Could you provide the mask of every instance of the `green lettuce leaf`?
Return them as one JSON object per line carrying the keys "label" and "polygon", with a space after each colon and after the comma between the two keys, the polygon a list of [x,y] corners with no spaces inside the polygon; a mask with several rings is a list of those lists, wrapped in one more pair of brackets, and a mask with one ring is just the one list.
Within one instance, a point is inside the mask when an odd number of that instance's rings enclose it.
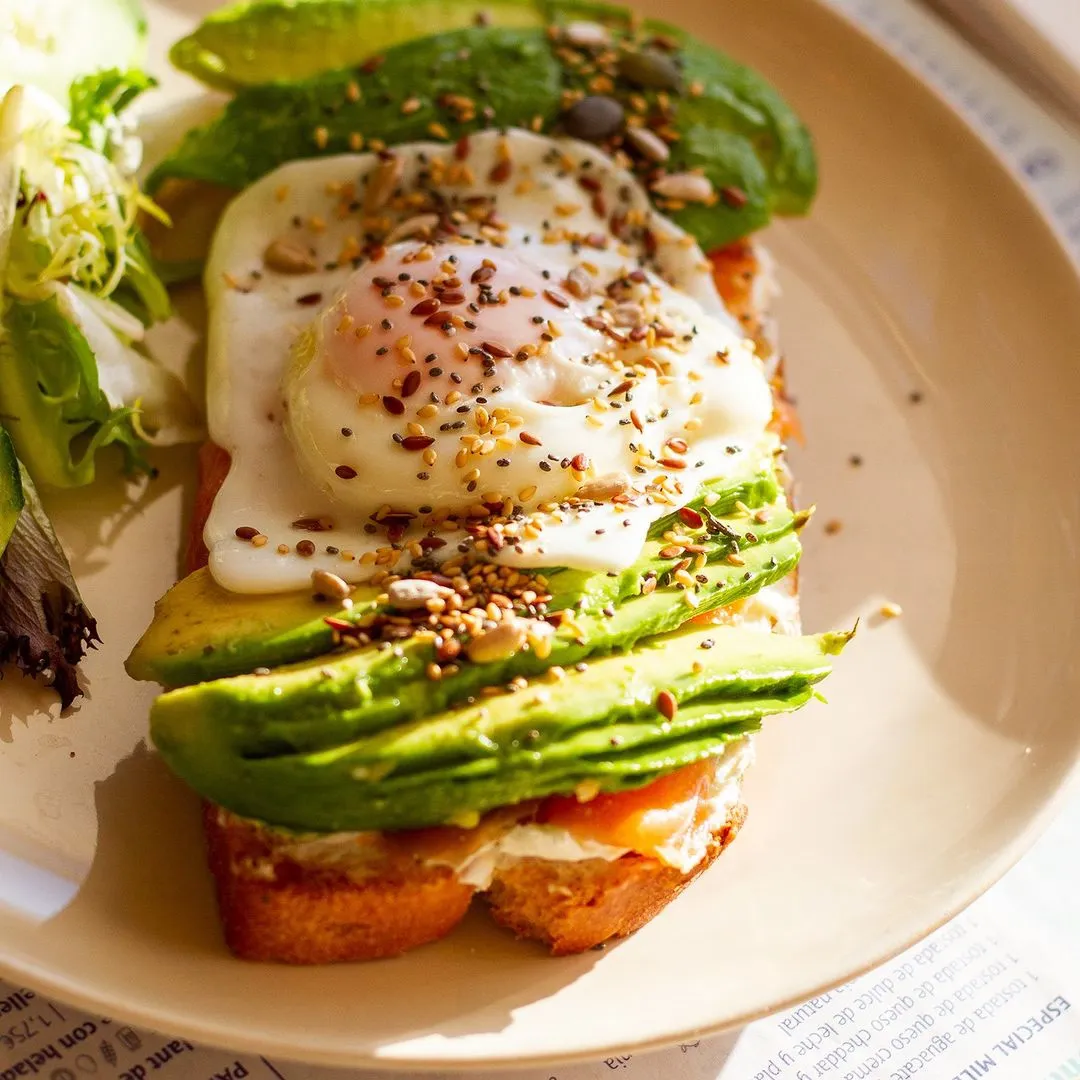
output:
{"label": "green lettuce leaf", "polygon": [[13,664],[26,676],[40,679],[55,690],[65,708],[81,694],[75,668],[86,652],[100,641],[95,621],[82,600],[65,555],[45,513],[27,471],[22,468],[20,480],[25,504],[18,516],[11,537],[0,559],[0,664]]}
{"label": "green lettuce leaf", "polygon": [[10,438],[5,430],[0,426],[0,556],[5,549],[25,502],[20,473],[20,467]]}
{"label": "green lettuce leaf", "polygon": [[96,453],[100,448],[115,443],[122,449],[128,471],[147,471],[149,467],[143,455],[145,445],[132,422],[136,411],[129,407],[113,408],[100,386],[96,358],[80,328],[64,314],[55,295],[40,301],[10,301],[4,311],[0,336],[0,410],[21,460],[39,482],[62,487],[82,486],[94,480]]}
{"label": "green lettuce leaf", "polygon": [[80,135],[83,143],[100,153],[111,156],[116,137],[122,130],[117,123],[117,118],[140,94],[157,85],[157,79],[138,69],[124,70],[112,68],[76,79],[70,87],[70,114],[69,127]]}

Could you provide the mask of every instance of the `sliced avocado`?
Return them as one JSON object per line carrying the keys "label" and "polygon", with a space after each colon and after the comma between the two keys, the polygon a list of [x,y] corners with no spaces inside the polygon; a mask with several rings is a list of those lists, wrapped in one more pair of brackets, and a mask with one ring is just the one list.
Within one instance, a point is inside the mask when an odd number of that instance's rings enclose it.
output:
{"label": "sliced avocado", "polygon": [[592,657],[633,648],[641,640],[677,629],[691,617],[732,602],[786,576],[797,564],[800,548],[796,535],[790,533],[775,542],[750,548],[741,556],[744,565],[716,564],[700,572],[696,608],[689,607],[676,589],[659,589],[593,615],[577,616],[558,630],[545,657],[528,648],[487,663],[463,663],[437,681],[427,677],[427,668],[436,657],[430,643],[413,638],[393,647],[371,646],[274,670],[268,675],[247,675],[197,684],[162,694],[151,708],[151,729],[165,731],[210,726],[242,756],[253,757],[327,749],[411,719],[428,716],[494,686],[506,686],[513,678],[534,676],[557,666],[567,669]]}
{"label": "sliced avocado", "polygon": [[[349,152],[355,134],[390,145],[432,138],[433,127],[451,141],[490,124],[559,133],[564,120],[564,94],[593,94],[589,71],[566,63],[562,49],[541,29],[471,28],[406,41],[387,50],[378,64],[327,71],[293,82],[274,82],[243,89],[212,122],[189,132],[176,151],[155,169],[148,183],[151,191],[172,178],[239,190],[289,160]],[[700,43],[680,35],[682,70],[674,75],[694,93],[663,92],[666,108],[659,106],[660,92],[617,74],[610,93],[632,112],[643,100],[647,109],[670,110],[679,138],[672,147],[668,170],[701,169],[721,196],[713,205],[665,206],[665,212],[691,232],[707,252],[762,227],[773,213],[805,213],[816,192],[816,161],[810,133],[776,91],[758,74]],[[446,103],[464,99],[483,105],[465,117]],[[294,13],[320,10],[303,4]]]}
{"label": "sliced avocado", "polygon": [[[388,145],[431,140],[430,124],[440,121],[453,139],[488,124],[479,113],[470,121],[457,121],[436,103],[456,95],[476,99],[479,73],[487,80],[486,97],[496,104],[498,123],[508,126],[528,126],[538,114],[546,131],[553,123],[561,102],[562,68],[542,30],[504,30],[471,28],[411,41],[388,50],[375,70],[343,69],[325,72],[296,83],[269,83],[244,89],[231,100],[220,117],[188,132],[176,151],[157,166],[146,183],[152,193],[167,177],[205,181],[240,190],[286,161],[350,151],[350,136],[359,132],[369,144],[375,138]],[[403,111],[402,104],[415,95],[421,107]],[[316,145],[316,129],[324,130],[326,138]]]}
{"label": "sliced avocado", "polygon": [[0,554],[4,552],[24,505],[24,496],[19,466],[13,445],[6,431],[0,427]]}
{"label": "sliced avocado", "polygon": [[228,90],[270,82],[300,80],[327,70],[355,65],[388,48],[413,39],[473,25],[479,17],[488,17],[494,24],[507,27],[539,27],[546,24],[541,4],[516,0],[384,0],[242,0],[214,11],[189,35],[176,42],[168,55],[174,66],[213,87]]}
{"label": "sliced avocado", "polygon": [[[297,753],[285,745],[253,752],[238,742],[228,716],[204,709],[197,693],[179,691],[160,700],[188,698],[184,707],[153,711],[152,736],[169,765],[201,794],[235,812],[288,828],[322,831],[413,828],[439,824],[497,806],[572,790],[584,780],[595,781],[603,792],[639,786],[672,769],[721,753],[726,740],[756,728],[763,716],[795,710],[805,703],[851,635],[833,634],[798,638],[730,628],[707,628],[671,634],[639,647],[633,654],[596,660],[558,680],[538,679],[520,690],[406,723],[372,734],[346,735],[316,751]],[[678,706],[661,715],[657,702],[664,690]]]}
{"label": "sliced avocado", "polygon": [[175,685],[281,664],[332,650],[335,634],[325,620],[330,614],[359,623],[377,609],[379,590],[366,585],[352,593],[353,606],[346,612],[304,593],[248,595],[229,592],[219,585],[204,567],[178,582],[155,605],[155,618],[126,661],[126,669],[133,678]]}
{"label": "sliced avocado", "polygon": [[[258,667],[272,667],[324,654],[335,648],[335,633],[325,621],[327,617],[359,627],[367,624],[378,610],[378,589],[360,588],[353,595],[351,608],[338,610],[301,593],[257,597],[231,593],[216,584],[207,569],[198,570],[173,587],[155,606],[154,620],[127,660],[126,669],[132,677],[173,687],[249,672]],[[552,599],[547,606],[551,612],[572,608],[589,614],[639,594],[648,575],[661,576],[670,564],[659,557],[664,532],[680,524],[677,514],[671,514],[655,522],[640,560],[619,575],[564,569],[543,570]],[[751,509],[770,505],[780,492],[772,469],[732,481],[708,483],[688,505],[699,510],[708,496],[712,514],[720,519],[731,512],[739,501]],[[755,535],[760,540],[783,534],[790,528],[790,516],[778,505],[778,514]],[[721,535],[718,542],[710,539],[711,559],[723,558],[731,548],[730,538]]]}

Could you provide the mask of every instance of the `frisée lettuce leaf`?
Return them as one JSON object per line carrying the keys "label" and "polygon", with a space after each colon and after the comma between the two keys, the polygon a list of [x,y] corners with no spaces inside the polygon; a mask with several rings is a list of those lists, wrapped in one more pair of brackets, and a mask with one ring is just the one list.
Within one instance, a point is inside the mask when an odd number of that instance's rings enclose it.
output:
{"label": "fris\u00e9e lettuce leaf", "polygon": [[9,90],[0,109],[0,305],[0,410],[22,462],[38,483],[72,488],[93,482],[97,452],[110,444],[120,447],[127,472],[147,471],[147,446],[194,440],[202,434],[199,418],[179,379],[151,358],[143,347],[145,328],[170,316],[169,295],[155,271],[138,220],[140,213],[164,216],[140,191],[134,178],[141,147],[122,111],[154,81],[142,72],[113,69],[75,80],[72,85],[70,117],[24,86]]}

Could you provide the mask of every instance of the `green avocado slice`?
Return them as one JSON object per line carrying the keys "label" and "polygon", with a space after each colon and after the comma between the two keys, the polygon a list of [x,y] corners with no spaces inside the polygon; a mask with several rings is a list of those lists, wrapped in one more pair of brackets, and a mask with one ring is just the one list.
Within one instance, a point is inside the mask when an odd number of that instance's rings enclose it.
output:
{"label": "green avocado slice", "polygon": [[522,0],[416,0],[406,3],[400,0],[241,0],[213,11],[192,33],[174,43],[168,55],[174,66],[212,87],[229,91],[270,82],[300,80],[330,69],[353,66],[386,49],[417,38],[471,26],[482,13],[496,25],[507,27],[539,27],[545,25],[543,5]]}
{"label": "green avocado slice", "polygon": [[[303,593],[262,596],[232,594],[218,585],[204,568],[183,579],[155,604],[155,618],[129,656],[125,667],[132,677],[173,687],[250,672],[257,667],[273,667],[325,654],[335,648],[336,639],[326,617],[361,628],[386,607],[378,605],[379,589],[363,585],[352,594],[352,608],[335,610]],[[572,608],[593,613],[639,593],[647,573],[662,574],[666,563],[658,558],[663,533],[679,523],[676,513],[656,521],[641,559],[617,576],[562,568],[544,571],[552,597],[548,611]],[[731,481],[707,483],[688,506],[700,510],[708,496],[713,516],[724,517],[740,502],[753,509],[770,505],[780,492],[772,467]],[[788,529],[783,513],[757,534],[760,539]],[[713,559],[727,554],[731,544],[713,545]]]}
{"label": "green avocado slice", "polygon": [[228,743],[240,757],[255,757],[322,750],[418,717],[429,716],[488,687],[506,685],[512,678],[537,676],[555,666],[567,668],[595,656],[631,648],[644,639],[677,629],[695,614],[724,606],[786,576],[796,566],[801,549],[796,535],[792,531],[776,540],[746,549],[741,556],[744,565],[712,564],[700,573],[697,608],[689,608],[678,591],[664,588],[629,600],[604,613],[575,617],[573,630],[563,626],[556,634],[547,657],[526,649],[502,660],[482,664],[466,663],[437,681],[425,675],[435,653],[430,643],[412,638],[396,648],[369,647],[272,671],[268,676],[247,675],[194,685],[165,693],[154,702],[150,718],[152,737],[168,745],[177,733],[213,729],[215,740]]}
{"label": "green avocado slice", "polygon": [[[439,824],[502,805],[574,789],[583,780],[594,780],[604,792],[639,786],[672,769],[721,753],[726,740],[756,728],[763,717],[800,708],[812,695],[812,687],[832,670],[830,658],[841,651],[851,634],[830,634],[795,638],[749,630],[715,627],[668,634],[625,654],[596,660],[556,681],[538,679],[522,689],[408,723],[399,722],[389,730],[343,739],[319,751],[250,753],[237,743],[226,717],[191,708],[153,715],[153,739],[171,767],[202,795],[239,814],[289,828],[322,831],[413,828]],[[666,690],[679,706],[672,716],[660,715],[656,700]]]}
{"label": "green avocado slice", "polygon": [[379,588],[359,586],[352,595],[352,608],[339,610],[315,599],[309,592],[256,595],[235,594],[218,585],[205,566],[182,579],[155,603],[155,617],[126,660],[125,667],[131,678],[175,687],[306,659],[333,650],[336,636],[326,621],[327,616],[360,625],[378,609]]}
{"label": "green avocado slice", "polygon": [[[551,132],[560,130],[565,93],[591,93],[588,75],[563,63],[545,28],[469,27],[406,41],[389,48],[375,65],[320,71],[293,82],[276,81],[242,88],[217,119],[188,133],[175,152],[156,168],[148,183],[152,192],[167,179],[198,181],[240,190],[286,161],[349,152],[355,134],[390,145],[432,139],[432,124],[450,141],[491,124]],[[686,86],[694,85],[694,94],[669,95],[679,139],[673,146],[668,170],[701,169],[718,192],[732,192],[711,206],[691,205],[666,211],[709,251],[756,231],[775,213],[805,214],[817,190],[816,161],[811,135],[779,93],[758,74],[685,35],[679,35]],[[610,93],[625,103],[642,98],[649,108],[657,107],[658,91],[639,87],[620,77]],[[468,119],[439,103],[467,98],[487,106]],[[301,5],[294,13],[312,12],[323,9]]]}

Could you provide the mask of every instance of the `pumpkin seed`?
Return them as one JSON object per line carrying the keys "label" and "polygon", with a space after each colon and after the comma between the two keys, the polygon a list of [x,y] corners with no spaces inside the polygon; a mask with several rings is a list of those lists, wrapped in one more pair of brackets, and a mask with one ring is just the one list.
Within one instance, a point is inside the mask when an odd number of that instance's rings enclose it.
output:
{"label": "pumpkin seed", "polygon": [[625,51],[620,55],[618,63],[618,72],[627,81],[641,88],[674,91],[680,90],[682,85],[682,73],[671,57],[661,52],[651,49],[643,49],[639,51]]}
{"label": "pumpkin seed", "polygon": [[564,114],[563,125],[565,132],[572,137],[587,141],[598,142],[615,134],[622,129],[625,117],[624,109],[618,101],[602,95],[589,95],[577,102]]}

